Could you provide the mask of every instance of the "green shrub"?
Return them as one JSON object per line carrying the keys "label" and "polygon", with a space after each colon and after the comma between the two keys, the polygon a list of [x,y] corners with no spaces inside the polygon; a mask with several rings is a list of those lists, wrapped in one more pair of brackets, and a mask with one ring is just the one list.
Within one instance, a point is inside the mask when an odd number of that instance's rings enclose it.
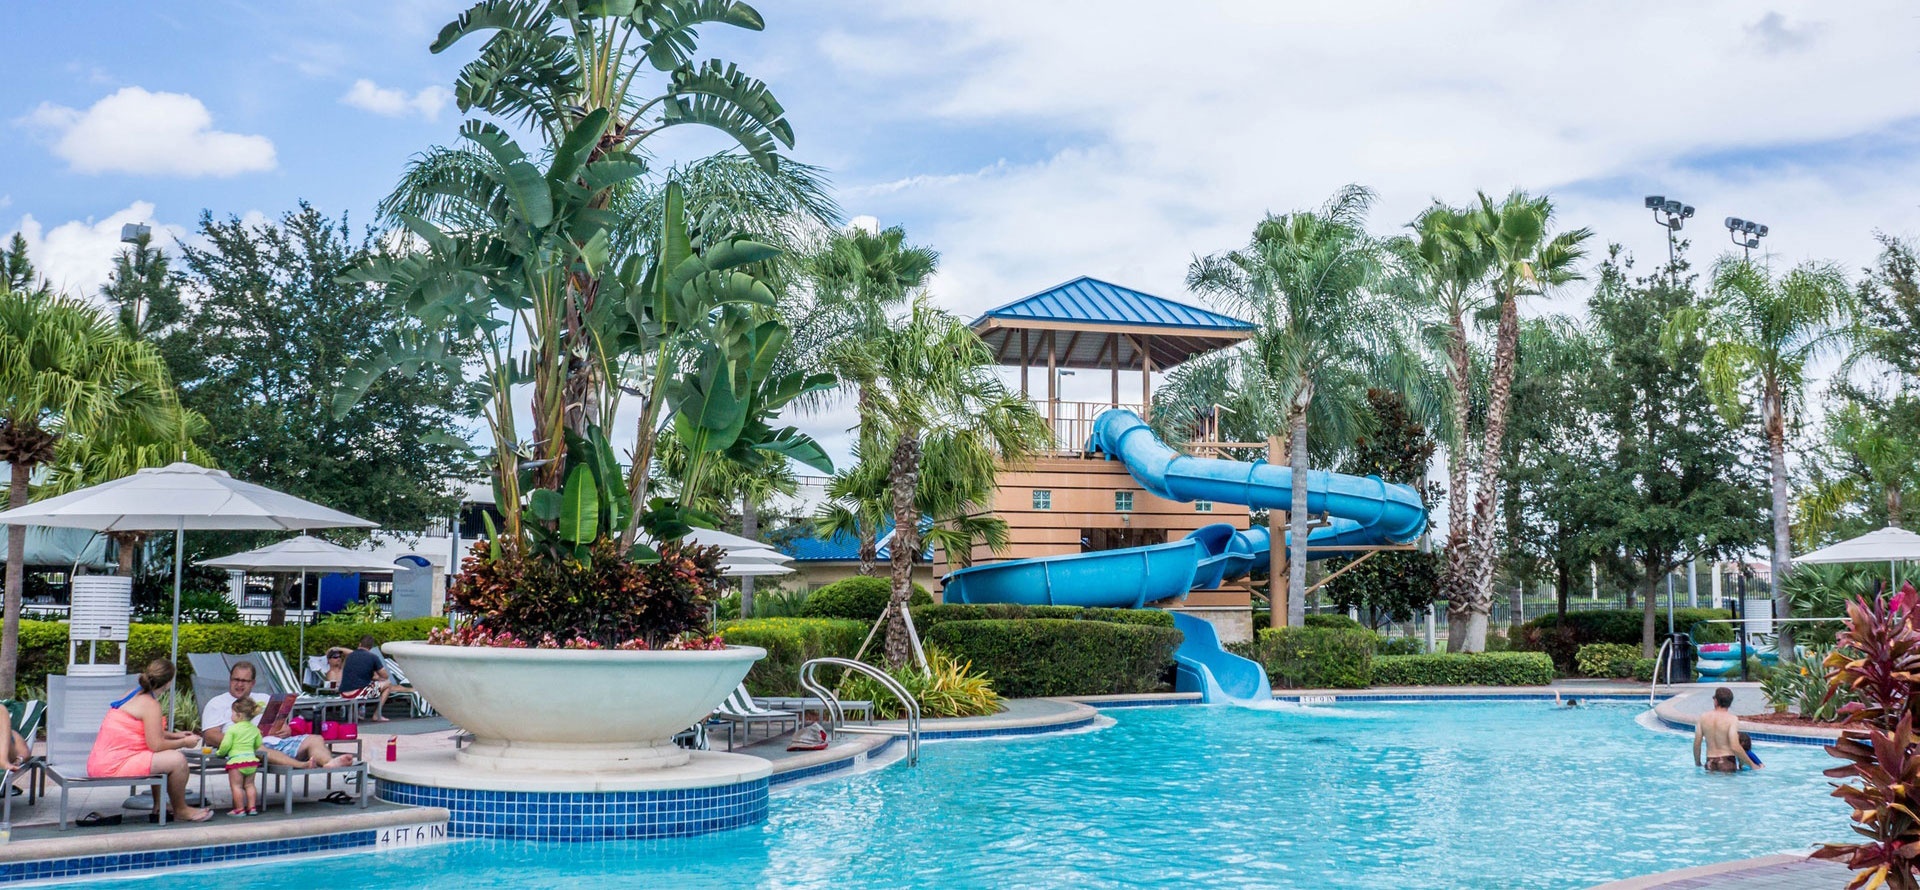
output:
{"label": "green shrub", "polygon": [[869,628],[869,622],[834,619],[786,618],[762,618],[722,623],[716,631],[728,644],[757,646],[767,650],[768,655],[751,668],[745,681],[751,691],[762,696],[790,696],[802,694],[798,684],[800,666],[808,660],[821,657],[853,658]]}
{"label": "green shrub", "polygon": [[1641,682],[1653,682],[1656,666],[1656,660],[1654,659],[1637,656],[1630,660],[1629,675],[1635,680]]}
{"label": "green shrub", "polygon": [[1399,637],[1395,638],[1381,638],[1374,648],[1375,656],[1398,655],[1410,655],[1423,654],[1425,650],[1424,641],[1413,637]]}
{"label": "green shrub", "polygon": [[927,642],[960,660],[969,661],[1000,695],[1011,697],[1114,694],[1150,692],[1160,688],[1183,634],[1171,628],[1093,620],[1033,619],[995,619],[940,622],[925,634]]}
{"label": "green shrub", "polygon": [[1229,650],[1263,664],[1273,688],[1364,688],[1371,683],[1373,651],[1379,640],[1378,635],[1355,626],[1347,628],[1315,627],[1260,629],[1252,643],[1229,644]]}
{"label": "green shrub", "polygon": [[[182,593],[179,605],[181,624],[236,624],[240,622],[240,611],[224,591],[189,590]],[[133,623],[170,624],[172,607],[170,599],[164,611],[148,613],[137,613],[132,616]]]}
{"label": "green shrub", "polygon": [[1304,627],[1309,628],[1349,629],[1362,628],[1361,624],[1347,615],[1339,613],[1311,613],[1304,616]]}
{"label": "green shrub", "polygon": [[[1516,650],[1546,652],[1561,670],[1571,672],[1577,669],[1576,656],[1580,646],[1595,643],[1640,644],[1643,614],[1640,610],[1594,610],[1567,613],[1564,617],[1551,613],[1527,622],[1514,646]],[[1735,633],[1731,624],[1706,624],[1695,627],[1696,623],[1705,620],[1730,618],[1730,613],[1723,609],[1679,608],[1674,614],[1676,628],[1682,632],[1697,632],[1694,642],[1731,642]],[[1665,639],[1667,622],[1665,609],[1655,612],[1657,641]]]}
{"label": "green shrub", "polygon": [[1377,657],[1373,662],[1373,683],[1382,686],[1414,686],[1499,685],[1520,686],[1549,684],[1555,677],[1554,664],[1546,654],[1537,652],[1507,652],[1503,653],[1441,653],[1421,655]]}
{"label": "green shrub", "polygon": [[1631,662],[1641,657],[1641,648],[1637,645],[1617,643],[1594,643],[1580,646],[1576,653],[1576,666],[1580,674],[1587,677],[1604,678],[1617,678],[1629,676],[1632,667]]}
{"label": "green shrub", "polygon": [[[298,671],[300,629],[296,624],[274,627],[236,624],[181,624],[178,668],[181,680],[190,680],[192,671],[185,654],[200,653],[238,654],[253,651],[282,651]],[[23,620],[20,625],[20,655],[16,682],[23,687],[44,687],[47,674],[63,671],[67,657],[67,623]],[[355,646],[362,635],[373,635],[377,642],[425,639],[433,629],[447,625],[443,618],[426,618],[358,625],[320,624],[306,628],[306,654],[316,654],[331,646]],[[130,672],[138,672],[148,661],[169,656],[170,624],[132,624],[129,633],[127,664]],[[100,651],[103,660],[118,654],[114,646],[103,644]]]}
{"label": "green shrub", "polygon": [[[891,597],[891,579],[868,576],[856,576],[831,583],[808,594],[800,609],[802,617],[810,618],[859,620],[871,623],[878,619]],[[924,587],[915,582],[909,601],[910,608],[932,603],[930,595]]]}
{"label": "green shrub", "polygon": [[[918,702],[922,718],[982,716],[997,713],[1001,708],[1001,698],[968,662],[955,659],[935,647],[926,651],[930,674],[911,664],[888,672]],[[875,717],[882,719],[898,719],[904,716],[904,705],[876,680],[864,674],[851,674],[841,682],[838,693],[841,699],[872,702]]]}
{"label": "green shrub", "polygon": [[913,608],[911,612],[915,628],[924,640],[934,627],[946,622],[1015,619],[1055,619],[1091,621],[1171,628],[1174,624],[1171,613],[1158,609],[1087,608],[1068,606],[1028,606],[1008,604],[932,604]]}

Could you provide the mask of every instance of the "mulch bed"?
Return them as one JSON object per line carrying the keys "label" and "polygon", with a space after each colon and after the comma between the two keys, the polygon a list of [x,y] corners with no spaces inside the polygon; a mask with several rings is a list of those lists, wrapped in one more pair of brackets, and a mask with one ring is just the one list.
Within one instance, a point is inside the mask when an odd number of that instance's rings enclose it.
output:
{"label": "mulch bed", "polygon": [[1765,713],[1763,714],[1739,715],[1740,721],[1774,725],[1806,728],[1839,729],[1843,724],[1812,721],[1792,713]]}

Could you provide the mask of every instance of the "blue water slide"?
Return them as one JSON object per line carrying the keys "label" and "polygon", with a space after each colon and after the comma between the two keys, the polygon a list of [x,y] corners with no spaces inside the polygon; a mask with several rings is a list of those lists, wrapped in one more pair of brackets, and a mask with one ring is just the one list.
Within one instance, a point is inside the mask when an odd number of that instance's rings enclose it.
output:
{"label": "blue water slide", "polygon": [[[1199,529],[1178,541],[1141,547],[1008,561],[958,570],[944,578],[943,600],[950,603],[1002,603],[1134,608],[1245,576],[1270,558],[1271,536],[1265,527],[1240,530],[1222,522]],[[1089,449],[1122,461],[1139,485],[1160,497],[1182,501],[1208,500],[1271,509],[1291,506],[1291,469],[1258,461],[1250,463],[1183,456],[1159,440],[1135,413],[1115,408],[1097,417]],[[1307,474],[1308,512],[1328,514],[1330,523],[1308,534],[1314,547],[1360,546],[1413,541],[1424,531],[1427,515],[1415,490],[1369,477],[1312,471]],[[1178,690],[1200,692],[1207,702],[1267,700],[1272,696],[1262,666],[1224,650],[1211,623],[1175,612],[1175,625],[1186,637],[1175,654]],[[1310,559],[1341,555],[1338,550],[1316,550]]]}

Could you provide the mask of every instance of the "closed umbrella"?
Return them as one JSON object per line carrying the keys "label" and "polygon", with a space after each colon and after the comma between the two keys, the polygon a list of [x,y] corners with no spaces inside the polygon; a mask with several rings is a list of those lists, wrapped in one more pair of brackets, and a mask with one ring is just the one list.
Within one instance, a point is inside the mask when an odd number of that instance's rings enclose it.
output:
{"label": "closed umbrella", "polygon": [[202,566],[240,571],[297,572],[301,574],[301,601],[298,608],[303,612],[299,633],[299,649],[300,665],[305,661],[304,637],[307,583],[305,578],[309,572],[324,573],[393,571],[394,564],[367,553],[352,550],[309,535],[301,535],[256,549],[198,562]]}
{"label": "closed umbrella", "polygon": [[100,532],[129,531],[174,531],[175,546],[171,657],[178,661],[179,611],[184,531],[189,530],[295,530],[332,527],[376,527],[375,523],[261,486],[235,479],[225,472],[182,461],[159,468],[143,469],[122,478],[0,513],[0,524],[89,529]]}

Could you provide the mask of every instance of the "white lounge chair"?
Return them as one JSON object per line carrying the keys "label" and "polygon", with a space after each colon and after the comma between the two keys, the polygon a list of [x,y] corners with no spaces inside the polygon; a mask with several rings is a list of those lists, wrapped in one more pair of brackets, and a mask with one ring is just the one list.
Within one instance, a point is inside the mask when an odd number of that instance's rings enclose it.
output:
{"label": "white lounge chair", "polygon": [[[137,686],[138,676],[72,676],[51,673],[48,677],[47,755],[44,775],[60,787],[59,828],[64,831],[71,826],[68,811],[70,788],[151,786],[158,820],[163,825],[166,819],[166,775],[156,774],[140,777],[92,777],[87,774],[86,764],[109,707]],[[11,822],[11,797],[8,793],[0,819]]]}
{"label": "white lounge chair", "polygon": [[[432,716],[437,713],[427,701],[416,691],[395,691],[389,698],[405,698],[410,704],[410,712],[413,717]],[[411,687],[411,685],[398,665],[391,659],[381,654],[380,659],[389,676],[389,681],[397,685]]]}
{"label": "white lounge chair", "polygon": [[800,715],[791,711],[768,709],[755,703],[745,686],[741,683],[714,712],[714,716],[729,722],[741,724],[745,728],[747,739],[751,741],[752,727],[757,723],[773,726],[790,723],[797,728]]}

